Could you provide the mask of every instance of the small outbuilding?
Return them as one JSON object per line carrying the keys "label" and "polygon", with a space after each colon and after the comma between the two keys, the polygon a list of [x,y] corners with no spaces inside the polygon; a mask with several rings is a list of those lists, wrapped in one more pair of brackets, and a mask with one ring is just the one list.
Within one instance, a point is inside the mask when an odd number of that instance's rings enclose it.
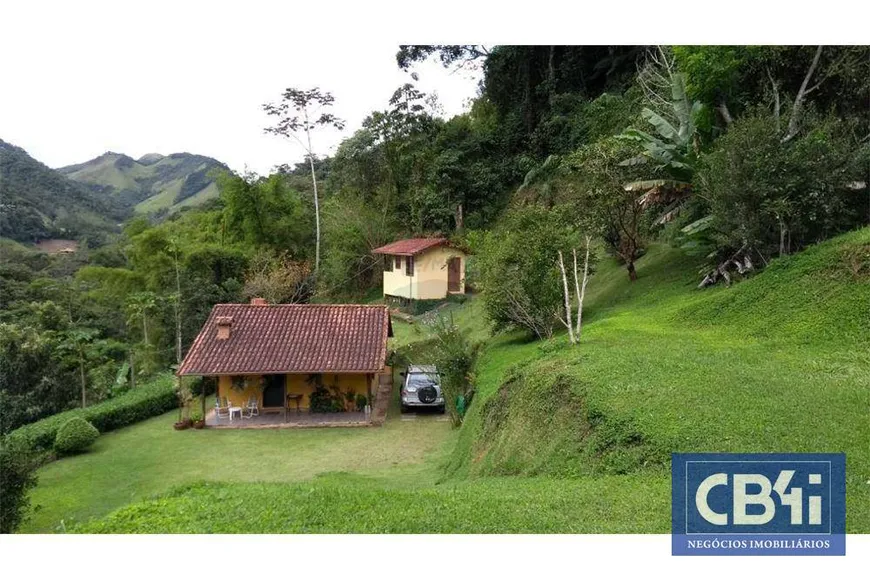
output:
{"label": "small outbuilding", "polygon": [[408,300],[433,300],[444,299],[450,294],[461,294],[465,292],[465,268],[466,256],[464,252],[450,245],[446,238],[415,238],[399,240],[376,249],[372,252],[383,256],[383,292],[385,297],[392,297]]}

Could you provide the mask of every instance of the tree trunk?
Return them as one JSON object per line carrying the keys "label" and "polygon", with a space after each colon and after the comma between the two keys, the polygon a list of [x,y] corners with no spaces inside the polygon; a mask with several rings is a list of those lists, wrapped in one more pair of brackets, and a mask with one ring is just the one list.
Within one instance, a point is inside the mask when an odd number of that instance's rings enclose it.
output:
{"label": "tree trunk", "polygon": [[781,141],[784,143],[792,139],[798,132],[803,109],[803,104],[808,93],[818,87],[818,84],[810,90],[807,87],[818,65],[823,48],[820,44],[818,47],[810,67],[806,75],[803,80],[793,105],[786,135]]}
{"label": "tree trunk", "polygon": [[[589,260],[590,252],[591,238],[586,235],[586,248],[584,264],[582,284],[578,293],[578,303],[576,327],[576,332],[577,340],[579,341],[582,331],[582,318],[583,306],[588,279]],[[576,284],[576,249],[574,253],[575,263],[575,286]]]}
{"label": "tree trunk", "polygon": [[573,329],[570,302],[570,296],[569,292],[566,272],[564,264],[562,252],[558,251],[559,265],[561,271],[563,286],[563,292],[565,307],[566,319],[563,321],[567,327],[571,344],[575,344],[576,342]]}
{"label": "tree trunk", "polygon": [[176,246],[175,251],[175,262],[176,284],[176,298],[174,306],[175,319],[176,323],[176,363],[180,366],[182,359],[182,345],[180,307],[181,296],[180,279],[180,273],[178,261],[178,249]]}
{"label": "tree trunk", "polygon": [[311,131],[308,119],[307,107],[303,112],[305,120],[305,128],[308,147],[308,155],[313,187],[313,191],[315,215],[315,223],[316,237],[314,273],[316,278],[319,270],[320,258],[321,228],[319,210],[319,201],[317,183],[313,158],[313,153],[311,137]]}
{"label": "tree trunk", "polygon": [[86,408],[86,380],[84,366],[84,356],[82,348],[80,344],[78,348],[79,358],[79,365],[81,385],[81,400],[82,408]]}
{"label": "tree trunk", "polygon": [[731,114],[726,102],[723,99],[716,108],[720,114],[726,124],[726,125],[730,125],[733,121]]}
{"label": "tree trunk", "polygon": [[130,369],[130,375],[131,389],[135,389],[136,385],[135,362],[135,358],[133,350],[131,348],[128,354],[128,357]]}
{"label": "tree trunk", "polygon": [[464,222],[463,205],[461,202],[457,207],[455,216],[456,226],[456,230],[459,234],[464,230]]}
{"label": "tree trunk", "polygon": [[626,266],[628,273],[630,281],[636,281],[637,279],[637,275],[633,261],[628,261]]}
{"label": "tree trunk", "polygon": [[313,156],[309,153],[309,158],[313,188],[315,216],[316,241],[315,252],[315,264],[314,271],[315,275],[318,273],[320,260],[320,246],[321,238],[318,191],[313,160]]}
{"label": "tree trunk", "polygon": [[782,257],[785,253],[785,245],[786,233],[784,224],[782,220],[778,218],[780,229],[779,257]]}

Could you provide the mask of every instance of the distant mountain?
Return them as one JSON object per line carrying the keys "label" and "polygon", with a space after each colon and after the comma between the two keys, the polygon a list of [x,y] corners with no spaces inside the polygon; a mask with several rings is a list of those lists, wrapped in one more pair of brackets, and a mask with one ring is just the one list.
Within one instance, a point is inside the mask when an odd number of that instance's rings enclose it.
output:
{"label": "distant mountain", "polygon": [[114,200],[99,195],[90,188],[70,179],[33,158],[23,149],[0,139],[0,236],[24,242],[32,242],[49,238],[87,238],[96,241],[108,234],[119,230],[117,224],[129,214],[128,210]]}
{"label": "distant mountain", "polygon": [[71,179],[86,185],[96,192],[114,199],[138,213],[152,213],[164,210],[173,211],[183,206],[196,205],[217,197],[218,192],[214,179],[215,170],[228,170],[227,166],[212,158],[186,153],[177,153],[166,156],[156,153],[146,154],[137,160],[120,153],[109,152],[84,163],[64,167],[57,170]]}

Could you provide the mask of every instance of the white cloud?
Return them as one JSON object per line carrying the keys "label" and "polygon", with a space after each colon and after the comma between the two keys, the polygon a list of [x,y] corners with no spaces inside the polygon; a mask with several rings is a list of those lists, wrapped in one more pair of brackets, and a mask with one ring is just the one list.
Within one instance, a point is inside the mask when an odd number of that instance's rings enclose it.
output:
{"label": "white cloud", "polygon": [[[244,10],[205,4],[147,2],[134,4],[122,10],[119,3],[65,3],[47,7],[31,2],[5,6],[0,31],[5,53],[0,72],[0,137],[24,148],[52,168],[84,161],[110,150],[138,157],[148,152],[169,153],[184,151],[215,157],[238,171],[246,167],[263,174],[276,164],[302,160],[302,152],[294,143],[262,133],[269,121],[260,104],[277,99],[284,88],[320,86],[336,96],[335,113],[349,122],[345,132],[317,135],[315,147],[319,154],[331,153],[340,140],[354,131],[370,111],[385,108],[394,89],[411,78],[397,68],[394,57],[400,42],[353,22],[328,24],[328,12],[313,5],[304,11],[296,7],[263,7],[256,3],[238,3]],[[461,112],[464,102],[476,92],[477,80],[468,71],[451,74],[434,61],[417,67],[423,91],[436,90],[448,116]]]}

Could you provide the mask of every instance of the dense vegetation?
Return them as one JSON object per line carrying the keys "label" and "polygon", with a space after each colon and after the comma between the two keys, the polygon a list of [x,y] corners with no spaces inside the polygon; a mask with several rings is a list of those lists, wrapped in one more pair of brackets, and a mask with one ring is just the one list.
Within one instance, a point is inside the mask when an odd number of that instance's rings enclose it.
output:
{"label": "dense vegetation", "polygon": [[33,242],[45,238],[72,238],[85,239],[98,246],[115,230],[114,223],[125,214],[121,206],[93,192],[86,187],[68,179],[29,156],[23,149],[0,140],[0,219],[0,236],[23,242]]}
{"label": "dense vegetation", "polygon": [[[165,415],[101,438],[90,457],[53,463],[43,468],[32,501],[43,507],[25,529],[50,532],[64,520],[84,523],[77,531],[100,532],[587,532],[667,532],[670,524],[670,450],[774,451],[785,448],[797,451],[839,450],[847,453],[848,531],[865,532],[870,518],[866,408],[870,400],[867,317],[870,313],[870,229],[865,229],[773,263],[768,271],[734,288],[693,292],[697,259],[657,243],[638,262],[638,281],[630,282],[614,258],[602,260],[588,298],[588,319],[581,347],[571,347],[564,334],[548,342],[531,341],[521,331],[488,337],[475,372],[476,396],[460,430],[426,416],[404,422],[395,412],[379,430],[171,432],[172,415]],[[466,336],[476,341],[488,336],[480,297],[444,308]],[[426,343],[442,332],[423,316],[413,325],[395,321],[396,346]],[[87,523],[85,519],[117,509],[108,517]],[[120,485],[112,473],[129,474]],[[273,461],[259,460],[265,449]],[[830,321],[842,321],[841,333]]]}
{"label": "dense vegetation", "polygon": [[[649,392],[610,396],[589,377],[578,378],[569,359],[580,355],[602,377],[644,368],[646,388],[659,392],[672,378],[668,365],[686,369],[682,381],[710,386],[697,400],[745,387],[746,380],[707,377],[719,356],[736,376],[751,358],[774,384],[780,365],[791,366],[795,382],[807,368],[779,350],[739,350],[731,337],[778,340],[808,345],[823,336],[846,351],[867,338],[855,324],[867,310],[830,297],[859,290],[844,278],[866,279],[866,242],[858,236],[838,250],[814,250],[801,262],[800,250],[870,223],[867,167],[870,160],[870,50],[866,47],[712,47],[404,46],[396,56],[399,67],[410,72],[423,58],[438,57],[445,66],[482,66],[480,92],[465,114],[443,119],[435,96],[422,93],[412,81],[397,88],[385,109],[372,112],[329,158],[317,158],[309,144],[304,163],[279,167],[270,176],[224,173],[212,183],[209,163],[188,167],[182,179],[171,169],[190,159],[108,155],[64,172],[94,187],[90,189],[40,165],[15,148],[0,142],[4,196],[0,235],[23,242],[59,234],[89,242],[75,255],[48,256],[8,239],[0,240],[0,429],[4,434],[54,414],[116,402],[180,361],[214,304],[261,296],[272,302],[361,300],[378,287],[381,268],[371,250],[400,236],[441,234],[472,251],[467,283],[482,294],[470,308],[498,330],[558,342],[560,321],[576,304],[557,262],[582,247],[623,271],[621,285],[593,269],[593,324],[608,300],[632,299],[631,326],[600,321],[598,339],[610,342],[627,367],[614,369],[591,331],[581,355],[559,350],[528,369],[513,368],[503,389],[502,372],[485,374],[463,430],[455,473],[553,473],[578,456],[567,453],[543,467],[524,457],[513,430],[536,419],[512,415],[515,408],[537,408],[542,417],[580,417],[591,438],[549,441],[583,448],[581,464],[593,472],[620,473],[661,465],[666,451],[698,435],[685,417]],[[330,94],[288,88],[284,105],[269,105],[281,121],[269,130],[285,136],[341,121],[327,115],[301,125],[293,120],[313,94],[331,104]],[[648,396],[655,410],[676,420],[657,426],[619,406],[632,404]],[[824,295],[827,299],[813,316],[792,320],[782,309]],[[174,210],[127,220],[119,232],[113,226],[135,202]],[[732,294],[691,291],[745,279]],[[667,335],[675,347],[661,352],[646,341],[648,335]],[[783,271],[813,272],[821,282],[778,276]],[[836,366],[839,354],[812,352],[819,364]],[[490,450],[473,447],[481,431],[494,443]],[[774,414],[781,392],[771,389],[766,410]],[[759,441],[755,432],[731,440],[735,445]],[[770,313],[782,314],[789,324],[772,324]],[[472,453],[484,452],[479,465],[466,463]],[[526,355],[540,347],[531,342],[521,348]],[[527,452],[543,461],[550,453]],[[768,276],[751,279],[770,265]]]}

